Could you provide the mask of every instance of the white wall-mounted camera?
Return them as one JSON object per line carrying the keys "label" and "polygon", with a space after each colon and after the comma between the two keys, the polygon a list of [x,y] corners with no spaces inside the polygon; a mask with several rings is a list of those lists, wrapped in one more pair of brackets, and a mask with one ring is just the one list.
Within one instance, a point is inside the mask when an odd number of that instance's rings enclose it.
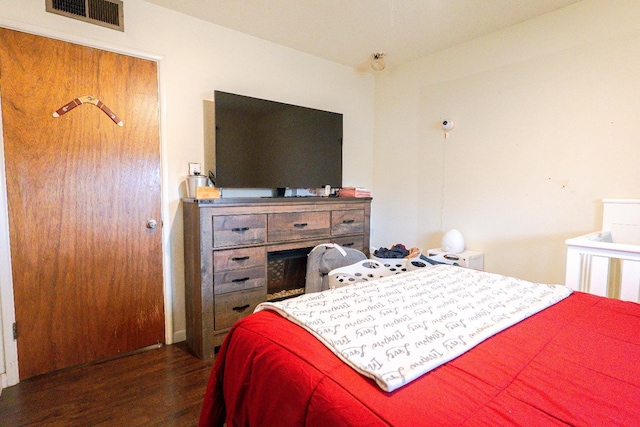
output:
{"label": "white wall-mounted camera", "polygon": [[443,130],[448,131],[452,130],[454,127],[454,121],[452,120],[447,120],[444,120],[441,125]]}

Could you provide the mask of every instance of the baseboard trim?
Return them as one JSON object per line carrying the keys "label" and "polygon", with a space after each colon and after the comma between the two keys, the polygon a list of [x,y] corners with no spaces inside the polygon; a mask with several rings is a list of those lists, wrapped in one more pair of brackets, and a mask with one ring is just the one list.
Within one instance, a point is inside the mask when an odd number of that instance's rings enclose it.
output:
{"label": "baseboard trim", "polygon": [[0,397],[2,393],[2,389],[9,387],[8,386],[8,377],[6,373],[2,373],[1,375],[0,373]]}

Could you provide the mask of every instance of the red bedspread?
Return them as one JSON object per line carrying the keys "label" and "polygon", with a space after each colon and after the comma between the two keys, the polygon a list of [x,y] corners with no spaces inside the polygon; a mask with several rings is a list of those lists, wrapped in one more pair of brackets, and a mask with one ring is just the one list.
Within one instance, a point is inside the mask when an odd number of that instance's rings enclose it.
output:
{"label": "red bedspread", "polygon": [[267,311],[256,313],[236,323],[221,347],[207,388],[200,420],[200,426],[250,426],[379,426],[510,425],[640,425],[640,305],[576,292],[561,302],[503,331],[461,356],[391,393],[385,393],[371,380],[356,373],[310,334],[277,314]]}

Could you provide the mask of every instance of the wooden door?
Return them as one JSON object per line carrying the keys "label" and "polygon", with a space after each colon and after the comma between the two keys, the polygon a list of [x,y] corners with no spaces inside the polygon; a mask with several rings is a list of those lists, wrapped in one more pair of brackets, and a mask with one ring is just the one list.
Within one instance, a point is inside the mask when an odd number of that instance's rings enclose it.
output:
{"label": "wooden door", "polygon": [[[21,380],[35,375],[124,353],[164,341],[164,311],[162,277],[158,95],[157,63],[149,61],[0,28],[0,84],[9,211],[10,241],[18,340],[18,361]],[[55,117],[53,113],[72,100],[88,95],[100,100],[106,108],[86,102]],[[157,220],[158,228],[147,228],[147,220]],[[115,120],[105,113],[111,112],[117,116]]]}

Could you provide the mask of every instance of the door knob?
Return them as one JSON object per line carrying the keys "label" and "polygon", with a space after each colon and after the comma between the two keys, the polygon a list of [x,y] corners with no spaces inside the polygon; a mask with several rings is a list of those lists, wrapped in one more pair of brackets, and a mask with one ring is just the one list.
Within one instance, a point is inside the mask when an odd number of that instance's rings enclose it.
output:
{"label": "door knob", "polygon": [[146,228],[152,230],[156,228],[157,228],[157,221],[156,221],[152,219],[148,220],[146,224]]}

